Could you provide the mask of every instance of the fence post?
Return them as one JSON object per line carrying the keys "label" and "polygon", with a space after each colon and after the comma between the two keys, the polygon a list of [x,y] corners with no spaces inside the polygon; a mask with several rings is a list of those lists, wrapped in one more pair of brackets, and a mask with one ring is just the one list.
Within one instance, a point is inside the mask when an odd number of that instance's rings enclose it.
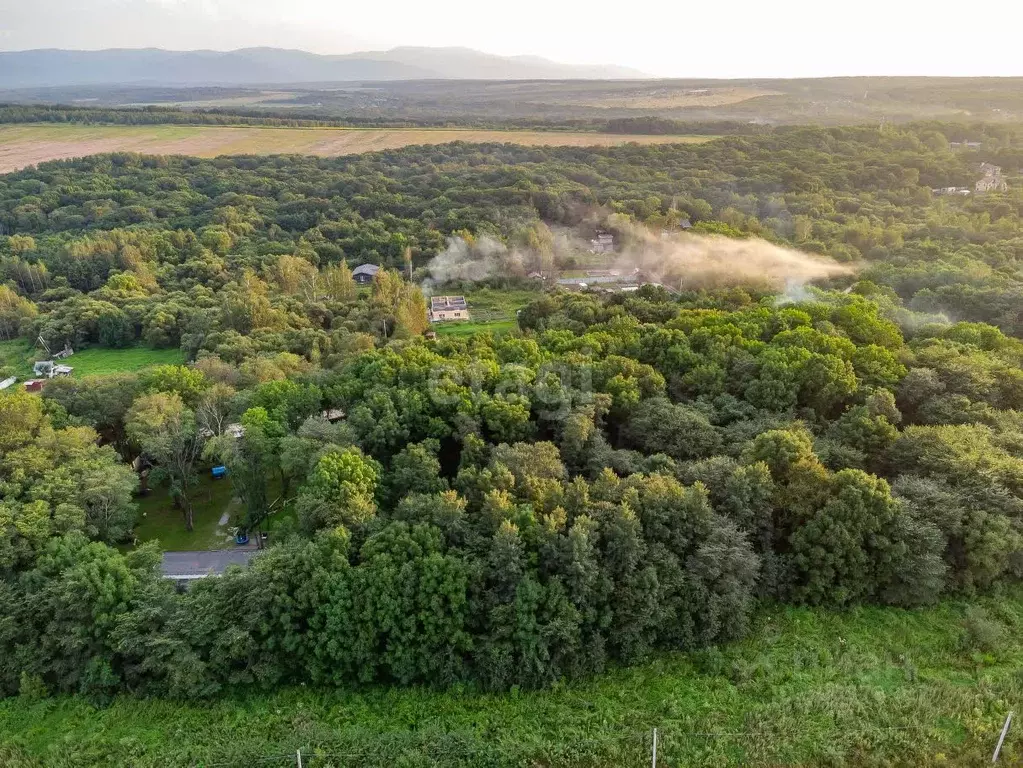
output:
{"label": "fence post", "polygon": [[296,750],[297,762],[297,768],[303,768],[303,764],[302,759],[301,750],[300,748]]}
{"label": "fence post", "polygon": [[657,727],[653,728],[652,749],[652,768],[657,768]]}
{"label": "fence post", "polygon": [[1000,751],[1010,726],[1013,715],[1012,710],[1008,714],[993,754],[992,763],[996,763],[999,757]]}

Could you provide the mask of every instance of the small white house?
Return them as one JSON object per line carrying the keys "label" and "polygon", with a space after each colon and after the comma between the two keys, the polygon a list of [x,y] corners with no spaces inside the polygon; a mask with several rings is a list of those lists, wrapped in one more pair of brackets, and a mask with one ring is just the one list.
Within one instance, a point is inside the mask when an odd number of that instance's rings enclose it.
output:
{"label": "small white house", "polygon": [[437,296],[431,298],[429,318],[431,322],[437,322],[451,320],[469,320],[470,317],[466,300],[464,296]]}

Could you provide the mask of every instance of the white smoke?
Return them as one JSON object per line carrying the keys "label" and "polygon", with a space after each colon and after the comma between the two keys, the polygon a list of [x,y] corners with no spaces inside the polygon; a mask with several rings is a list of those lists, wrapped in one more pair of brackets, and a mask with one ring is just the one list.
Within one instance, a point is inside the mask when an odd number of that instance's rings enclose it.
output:
{"label": "white smoke", "polygon": [[429,276],[422,285],[423,294],[430,295],[435,286],[453,282],[479,282],[491,277],[506,276],[524,276],[526,259],[528,255],[517,249],[510,249],[498,240],[485,236],[474,239],[471,243],[461,237],[453,236],[448,238],[446,248],[431,259],[427,266]]}
{"label": "white smoke", "polygon": [[[634,276],[637,281],[659,283],[674,289],[747,285],[784,293],[792,302],[807,298],[804,286],[815,281],[852,274],[854,270],[825,257],[813,255],[755,238],[737,239],[716,235],[684,233],[661,237],[616,215],[613,222],[617,251],[610,256],[606,265],[628,279]],[[522,247],[510,247],[492,237],[482,236],[470,242],[460,237],[449,237],[445,248],[426,265],[430,276],[421,287],[428,296],[436,286],[451,282],[478,282],[494,277],[524,277],[529,270],[540,269],[543,260],[539,254]],[[589,250],[589,241],[567,230],[557,229],[552,232],[554,265],[563,266]]]}
{"label": "white smoke", "polygon": [[648,281],[664,283],[674,288],[719,287],[738,285],[760,285],[776,291],[784,291],[794,299],[803,294],[805,285],[814,281],[851,274],[853,270],[832,260],[774,244],[757,238],[737,239],[722,236],[684,233],[665,239],[655,237],[647,231],[638,228],[629,232],[627,241],[615,263],[618,269],[638,268]]}

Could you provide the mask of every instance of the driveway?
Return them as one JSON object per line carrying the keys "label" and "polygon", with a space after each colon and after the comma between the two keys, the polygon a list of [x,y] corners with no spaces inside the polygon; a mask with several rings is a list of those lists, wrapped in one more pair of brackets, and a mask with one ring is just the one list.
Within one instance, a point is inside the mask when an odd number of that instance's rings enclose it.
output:
{"label": "driveway", "polygon": [[246,565],[252,557],[258,554],[260,550],[253,548],[239,547],[234,549],[205,551],[176,551],[163,553],[162,567],[163,577],[171,579],[185,581],[223,573],[230,564]]}

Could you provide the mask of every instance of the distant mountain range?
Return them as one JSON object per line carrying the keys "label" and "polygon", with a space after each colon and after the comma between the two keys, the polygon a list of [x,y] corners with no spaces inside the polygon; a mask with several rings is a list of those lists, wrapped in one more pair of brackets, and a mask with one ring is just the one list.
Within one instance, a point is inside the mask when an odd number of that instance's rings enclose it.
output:
{"label": "distant mountain range", "polygon": [[302,51],[271,48],[249,48],[226,52],[206,50],[172,51],[157,49],[111,49],[96,51],[45,49],[0,53],[0,88],[117,84],[141,84],[194,86],[209,85],[259,85],[377,80],[458,79],[517,80],[542,79],[619,79],[647,77],[641,72],[618,66],[573,66],[531,56],[497,56],[466,48],[403,47],[385,51],[325,56]]}

